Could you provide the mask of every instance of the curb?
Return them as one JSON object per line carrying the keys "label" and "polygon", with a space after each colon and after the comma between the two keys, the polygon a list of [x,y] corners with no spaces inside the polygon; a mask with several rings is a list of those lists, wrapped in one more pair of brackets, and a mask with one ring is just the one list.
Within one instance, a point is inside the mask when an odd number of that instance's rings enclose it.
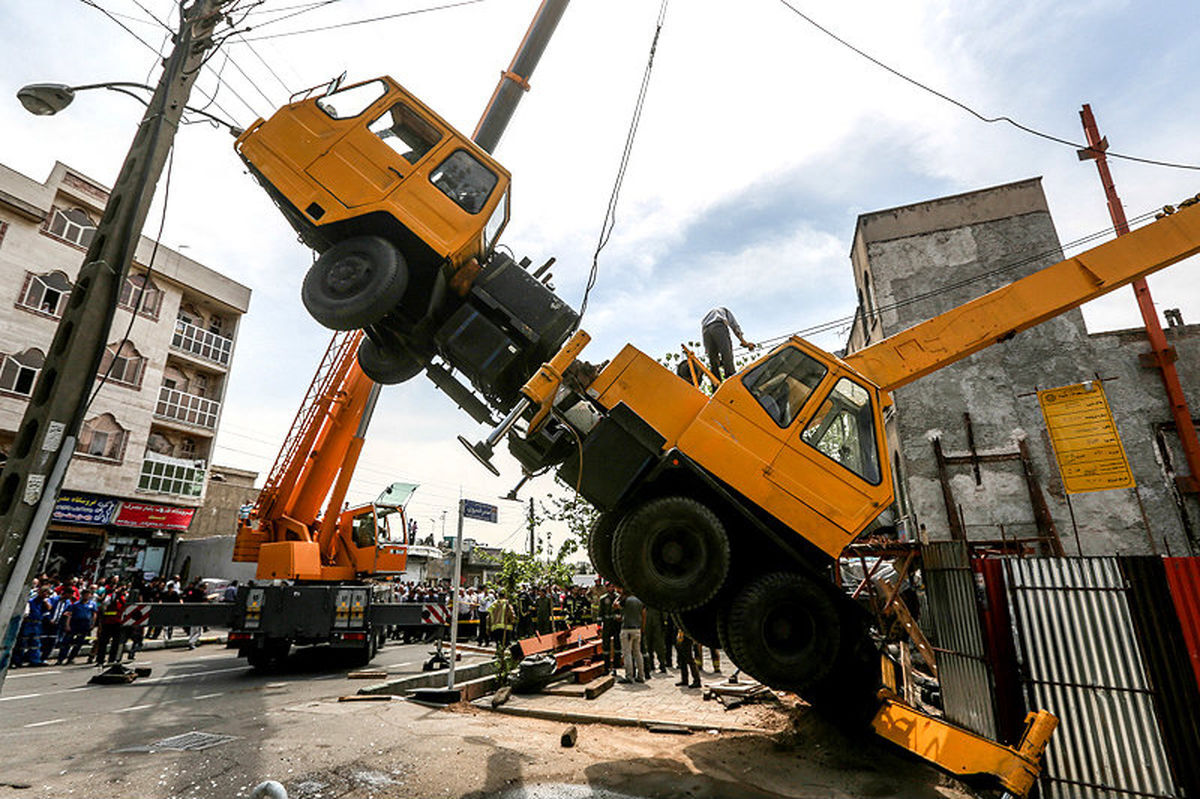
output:
{"label": "curb", "polygon": [[[167,649],[188,648],[187,636],[181,638],[145,640],[138,651],[155,651]],[[197,645],[217,644],[224,645],[226,641],[226,637],[222,635],[206,635],[198,638]]]}
{"label": "curb", "polygon": [[488,701],[476,700],[471,703],[473,706],[493,712],[538,719],[579,724],[604,724],[614,726],[636,727],[667,726],[699,731],[715,730],[719,732],[740,733],[751,733],[769,735],[776,731],[759,728],[694,723],[668,720],[622,716],[611,716],[530,708],[514,707],[506,704],[493,708]]}
{"label": "curb", "polygon": [[[445,687],[448,680],[448,670],[443,669],[391,680],[381,683],[365,686],[357,691],[358,695],[379,694],[401,695],[420,688]],[[456,683],[460,684],[494,674],[496,665],[493,660],[460,667],[455,669]]]}

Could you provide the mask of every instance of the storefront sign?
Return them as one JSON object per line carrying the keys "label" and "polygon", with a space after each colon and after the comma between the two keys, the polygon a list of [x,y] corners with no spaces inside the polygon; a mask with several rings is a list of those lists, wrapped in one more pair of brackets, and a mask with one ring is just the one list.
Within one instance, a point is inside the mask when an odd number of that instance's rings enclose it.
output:
{"label": "storefront sign", "polygon": [[105,525],[110,523],[120,503],[116,498],[93,496],[63,491],[56,502],[52,516],[52,522],[91,525]]}
{"label": "storefront sign", "polygon": [[1070,494],[1133,487],[1134,479],[1101,383],[1091,381],[1038,392],[1039,400],[1066,491]]}
{"label": "storefront sign", "polygon": [[178,530],[187,530],[196,509],[143,503],[122,502],[120,509],[112,523],[118,526]]}

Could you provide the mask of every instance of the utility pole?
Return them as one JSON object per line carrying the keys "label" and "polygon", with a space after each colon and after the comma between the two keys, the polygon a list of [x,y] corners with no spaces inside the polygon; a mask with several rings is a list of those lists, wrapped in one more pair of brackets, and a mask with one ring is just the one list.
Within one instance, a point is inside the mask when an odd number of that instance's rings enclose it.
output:
{"label": "utility pole", "polygon": [[0,687],[11,662],[35,557],[39,551],[87,409],[88,398],[94,387],[118,300],[160,176],[193,85],[207,51],[213,46],[212,34],[226,0],[197,0],[181,13],[181,27],[158,84],[132,142],[78,276],[0,478],[0,680]]}
{"label": "utility pole", "polygon": [[535,557],[535,529],[534,500],[531,496],[529,502],[528,524],[529,526],[529,556],[531,560]]}
{"label": "utility pole", "polygon": [[[1132,283],[1151,348],[1151,352],[1140,355],[1143,365],[1158,369],[1165,388],[1172,417],[1188,467],[1189,474],[1176,477],[1177,489],[1184,494],[1200,495],[1200,439],[1185,397],[1176,368],[1177,352],[1168,342],[1154,307],[1147,282],[1144,278]],[[1104,189],[1111,218],[1118,237],[1129,232],[1127,220],[1107,163],[1106,152],[1109,146],[1108,140],[1100,135],[1097,124],[1089,104],[1084,104],[1079,112],[1089,147],[1077,151],[1080,160],[1094,160]]]}

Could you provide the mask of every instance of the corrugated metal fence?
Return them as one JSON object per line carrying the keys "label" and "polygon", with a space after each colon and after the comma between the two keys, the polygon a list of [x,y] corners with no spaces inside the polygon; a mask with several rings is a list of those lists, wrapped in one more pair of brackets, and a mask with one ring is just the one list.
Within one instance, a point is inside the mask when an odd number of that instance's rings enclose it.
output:
{"label": "corrugated metal fence", "polygon": [[994,702],[995,692],[980,622],[976,582],[964,541],[945,541],[924,545],[922,555],[929,611],[932,620],[939,679],[941,685],[945,717],[956,724],[991,739],[999,739]]}
{"label": "corrugated metal fence", "polygon": [[1046,708],[1060,717],[1060,724],[1045,754],[1044,792],[1047,797],[1097,798],[1118,796],[1175,797],[1183,795],[1177,791],[1160,731],[1160,724],[1126,594],[1126,582],[1116,558],[1037,558],[1007,560],[1006,571],[1028,707]]}

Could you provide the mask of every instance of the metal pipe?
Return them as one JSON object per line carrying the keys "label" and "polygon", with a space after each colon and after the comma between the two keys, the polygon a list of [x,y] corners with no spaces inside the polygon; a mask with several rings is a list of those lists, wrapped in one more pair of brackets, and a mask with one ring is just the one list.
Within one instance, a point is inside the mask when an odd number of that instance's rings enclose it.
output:
{"label": "metal pipe", "polygon": [[500,80],[471,137],[481,148],[490,153],[494,151],[524,93],[530,89],[529,80],[570,0],[543,0],[536,13],[508,69],[502,72]]}

